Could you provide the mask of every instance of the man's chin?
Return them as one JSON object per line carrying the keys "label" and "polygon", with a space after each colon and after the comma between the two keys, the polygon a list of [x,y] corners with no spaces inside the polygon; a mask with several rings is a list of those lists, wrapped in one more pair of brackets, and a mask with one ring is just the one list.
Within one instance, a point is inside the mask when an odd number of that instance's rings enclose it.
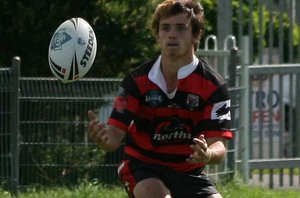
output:
{"label": "man's chin", "polygon": [[180,55],[179,50],[180,49],[170,49],[172,50],[168,49],[170,50],[166,50],[164,54],[168,56],[174,57],[172,56],[177,57]]}

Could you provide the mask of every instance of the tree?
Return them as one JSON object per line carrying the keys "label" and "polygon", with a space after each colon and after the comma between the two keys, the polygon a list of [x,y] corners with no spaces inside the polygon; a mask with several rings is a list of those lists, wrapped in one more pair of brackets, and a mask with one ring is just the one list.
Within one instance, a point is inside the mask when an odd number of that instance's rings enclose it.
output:
{"label": "tree", "polygon": [[[53,33],[60,24],[66,20],[73,17],[81,17],[87,20],[91,25],[96,33],[98,45],[98,50],[94,65],[87,75],[89,77],[120,77],[127,73],[143,61],[158,54],[158,52],[155,40],[149,28],[152,15],[156,5],[163,0],[116,0],[112,1],[104,0],[67,0],[63,1],[55,0],[0,0],[0,35],[2,39],[0,47],[0,67],[9,66],[11,63],[11,58],[16,55],[22,57],[22,63],[21,76],[52,76],[48,63],[47,51]],[[205,13],[207,23],[204,38],[210,34],[217,35],[217,1],[201,0]],[[253,10],[254,26],[254,33],[255,51],[258,52],[257,45],[260,33],[264,34],[264,44],[266,44],[268,35],[267,30],[268,20],[265,20],[263,26],[263,32],[258,32],[258,10]],[[233,12],[233,34],[238,36],[238,14]],[[299,27],[294,27],[294,46],[299,45]],[[244,16],[248,16],[249,12],[249,3],[246,2],[242,5]],[[246,17],[242,23],[245,31],[244,34],[248,34],[248,29],[249,19]],[[238,0],[232,1],[233,7],[233,11],[238,10],[240,6]],[[290,22],[284,14],[284,18],[285,32],[289,28]],[[268,17],[269,13],[264,9],[264,16]],[[275,24],[276,31],[278,32],[278,20]],[[258,2],[253,0],[255,6],[257,6]],[[203,41],[199,47],[203,49]]]}
{"label": "tree", "polygon": [[96,35],[98,35],[98,51],[95,65],[89,73],[89,76],[114,77],[120,77],[146,59],[154,56],[157,52],[155,49],[155,41],[149,29],[149,20],[154,8],[152,3],[147,0],[131,1],[127,1],[121,0],[109,2],[103,1],[98,1],[99,5],[97,11],[98,15],[95,19],[95,24],[94,24]]}
{"label": "tree", "polygon": [[0,66],[9,66],[11,58],[16,55],[22,57],[22,63],[21,76],[52,76],[48,64],[47,54],[49,45],[52,35],[57,27],[64,21],[73,17],[81,17],[87,20],[93,27],[97,36],[98,44],[98,52],[93,67],[87,76],[96,77],[116,77],[121,75],[130,69],[130,65],[137,65],[141,60],[152,56],[155,52],[153,51],[155,43],[148,29],[149,16],[153,8],[152,3],[146,0],[132,1],[118,0],[112,1],[100,0],[86,1],[74,0],[58,1],[22,0],[18,1],[2,0],[0,4],[0,34],[3,39],[0,48]]}

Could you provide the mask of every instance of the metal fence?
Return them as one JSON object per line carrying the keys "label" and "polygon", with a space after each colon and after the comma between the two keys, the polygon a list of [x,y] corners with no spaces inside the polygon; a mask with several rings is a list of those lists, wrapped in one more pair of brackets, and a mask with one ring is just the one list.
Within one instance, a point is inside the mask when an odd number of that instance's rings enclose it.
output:
{"label": "metal fence", "polygon": [[249,130],[250,136],[249,141],[250,151],[249,164],[251,176],[253,181],[262,183],[262,184],[271,188],[282,187],[300,187],[300,181],[299,167],[300,163],[300,130],[299,115],[300,103],[298,98],[300,97],[300,64],[291,64],[287,65],[254,65],[249,67],[249,74],[250,78],[249,87],[251,91],[249,109],[250,107],[249,115],[250,121]]}
{"label": "metal fence", "polygon": [[[226,0],[218,2],[218,38],[225,38],[229,33],[237,36],[237,45],[243,53],[242,58],[242,65],[249,65],[247,73],[248,78],[247,82],[249,89],[249,104],[246,104],[249,113],[247,120],[249,120],[249,133],[242,137],[236,137],[237,143],[238,158],[237,162],[238,168],[241,162],[245,163],[239,168],[245,181],[263,185],[271,188],[280,187],[299,187],[299,157],[299,145],[295,142],[299,142],[299,134],[297,125],[299,118],[299,106],[295,96],[299,93],[299,64],[293,65],[283,64],[286,63],[300,63],[300,2],[296,0],[282,0],[278,1],[270,0],[248,0],[228,1]],[[233,22],[232,18],[237,18],[237,26],[233,26]],[[242,144],[248,144],[249,148],[246,147]]]}
{"label": "metal fence", "polygon": [[[297,0],[240,0],[233,1],[226,0],[218,2],[218,38],[224,38],[229,34],[234,34],[237,38],[237,46],[243,51],[248,51],[247,56],[244,60],[246,64],[272,64],[295,63],[300,62],[300,2]],[[245,37],[249,45],[245,48],[243,45]],[[237,18],[237,26],[234,26],[233,22],[233,18]]]}
{"label": "metal fence", "polygon": [[105,119],[108,117],[111,103],[118,89],[119,80],[115,79],[86,79],[79,82],[68,84],[63,84],[55,79],[45,78],[20,78],[20,118],[19,165],[20,174],[19,177],[19,187],[26,186],[31,184],[52,185],[62,184],[69,185],[75,184],[83,180],[88,180],[97,178],[103,182],[115,183],[116,177],[116,173],[114,169],[120,157],[118,156],[119,152],[112,154],[106,154],[89,141],[86,133],[87,121],[87,111],[92,110],[98,112],[101,119]]}
{"label": "metal fence", "polygon": [[20,59],[17,57],[13,59],[12,68],[0,68],[0,133],[0,185],[11,190],[13,192],[17,192],[18,178],[18,144],[19,118],[18,109],[19,105],[18,101],[19,93],[19,83],[18,79],[19,73],[19,64]]}
{"label": "metal fence", "polygon": [[[11,149],[7,151],[7,157],[6,159],[1,148],[1,163],[5,160],[9,169],[1,170],[0,174],[1,184],[6,183],[11,185],[4,186],[16,193],[18,189],[32,185],[73,185],[85,180],[89,181],[97,179],[105,183],[118,183],[117,175],[115,169],[122,155],[122,148],[115,152],[111,153],[106,153],[100,150],[96,145],[89,141],[86,131],[87,123],[87,110],[93,110],[97,112],[101,120],[106,121],[110,113],[113,99],[117,92],[120,79],[83,79],[77,82],[68,84],[63,84],[57,80],[52,78],[21,78],[17,79],[19,86],[14,94],[18,95],[19,106],[14,107],[15,111],[9,119],[15,120],[19,118],[19,128],[12,128],[0,131],[1,142],[8,148],[16,148],[18,152],[13,153]],[[232,178],[235,172],[235,155],[234,142],[230,140],[228,154],[226,160],[220,165],[211,165],[207,167],[208,174],[215,180],[226,179]],[[200,50],[199,54],[206,57],[215,56],[222,58],[222,63],[226,64],[226,70],[235,70],[226,72],[226,74],[235,75],[237,50],[222,50],[218,51]],[[14,74],[10,69],[6,69],[0,72],[1,80],[8,85],[12,84],[11,79]],[[230,92],[233,98],[237,97],[235,83],[231,81],[231,88]],[[236,108],[235,112],[239,113],[238,108],[239,102],[234,98]],[[9,141],[5,136],[15,137],[16,142]],[[13,170],[19,174],[13,176]],[[12,111],[8,106],[6,112]],[[2,100],[6,103],[10,100]],[[6,121],[2,120],[1,125]],[[8,78],[3,78],[6,74]],[[227,76],[227,80],[232,79]],[[2,98],[5,94],[1,93]],[[10,86],[8,90],[13,89]]]}

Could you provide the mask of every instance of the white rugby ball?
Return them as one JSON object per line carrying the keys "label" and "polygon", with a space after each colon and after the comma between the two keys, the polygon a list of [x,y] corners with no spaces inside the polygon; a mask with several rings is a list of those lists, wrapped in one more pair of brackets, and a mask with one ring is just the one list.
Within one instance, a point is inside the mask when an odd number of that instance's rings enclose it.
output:
{"label": "white rugby ball", "polygon": [[78,80],[86,75],[86,74],[92,66],[96,55],[97,49],[97,42],[95,34],[92,28],[87,21],[81,18],[73,18],[66,21],[59,26],[56,30],[53,35],[49,46],[48,55],[48,59],[51,71],[58,79],[64,83],[73,82]]}

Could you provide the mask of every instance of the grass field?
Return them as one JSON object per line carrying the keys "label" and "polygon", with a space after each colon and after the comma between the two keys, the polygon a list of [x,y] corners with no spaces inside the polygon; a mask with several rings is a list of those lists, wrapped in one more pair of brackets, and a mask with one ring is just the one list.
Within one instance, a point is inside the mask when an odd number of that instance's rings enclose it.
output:
{"label": "grass field", "polygon": [[[18,198],[127,198],[126,194],[123,188],[118,186],[109,187],[107,186],[96,184],[86,183],[88,184],[82,184],[78,187],[69,189],[67,188],[40,189],[38,190],[35,188],[31,188],[26,192],[21,192],[18,194]],[[300,198],[300,191],[294,190],[271,190],[258,187],[251,187],[241,184],[237,182],[228,183],[224,186],[219,185],[218,190],[220,191],[224,198],[283,198]],[[11,198],[10,194],[0,189],[0,198]]]}

